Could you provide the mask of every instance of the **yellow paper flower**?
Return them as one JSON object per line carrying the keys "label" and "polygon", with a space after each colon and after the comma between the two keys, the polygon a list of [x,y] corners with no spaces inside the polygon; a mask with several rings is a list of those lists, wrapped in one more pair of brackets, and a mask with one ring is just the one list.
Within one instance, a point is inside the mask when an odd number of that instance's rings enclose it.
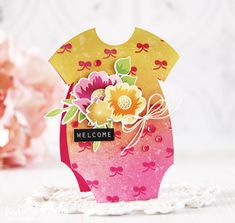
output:
{"label": "yellow paper flower", "polygon": [[122,121],[125,116],[125,122],[132,123],[136,121],[138,115],[144,110],[146,103],[146,101],[144,97],[142,97],[142,92],[134,85],[130,86],[129,84],[125,83],[119,83],[114,86],[108,86],[105,90],[105,99],[113,110],[113,114],[112,117],[115,122],[117,122]]}
{"label": "yellow paper flower", "polygon": [[87,119],[91,122],[92,125],[99,126],[106,124],[108,124],[108,120],[111,118],[112,114],[112,107],[111,109],[107,101],[97,100],[98,101],[94,102],[87,107],[86,109],[87,113],[86,115]]}

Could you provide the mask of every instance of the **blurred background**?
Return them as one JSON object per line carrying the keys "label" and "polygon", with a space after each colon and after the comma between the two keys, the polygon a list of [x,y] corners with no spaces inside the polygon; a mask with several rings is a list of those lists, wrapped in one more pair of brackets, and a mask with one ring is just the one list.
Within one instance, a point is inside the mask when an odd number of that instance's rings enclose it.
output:
{"label": "blurred background", "polygon": [[[165,83],[161,83],[172,110],[180,102],[178,109],[172,116],[172,123],[175,141],[176,171],[170,172],[171,176],[178,176],[182,174],[182,179],[194,178],[196,174],[200,179],[200,173],[208,169],[208,173],[204,178],[212,177],[211,173],[216,169],[217,175],[221,174],[219,178],[213,177],[221,182],[226,171],[226,179],[234,179],[234,172],[228,165],[234,162],[235,152],[235,26],[235,0],[199,0],[195,1],[191,0],[121,0],[117,1],[105,0],[91,0],[87,1],[77,0],[42,0],[38,1],[20,0],[0,0],[0,99],[2,103],[0,107],[0,166],[19,164],[23,166],[36,157],[40,157],[42,162],[38,167],[47,169],[48,159],[52,165],[59,165],[59,118],[45,121],[42,117],[44,113],[57,105],[61,106],[60,101],[65,97],[65,93],[68,88],[47,61],[57,48],[72,37],[89,28],[97,27],[97,33],[107,43],[118,44],[127,40],[130,36],[135,26],[148,30],[164,39],[178,51],[180,58]],[[31,178],[35,176],[35,169],[27,173],[29,185],[27,191],[32,190],[34,186],[49,182],[54,184],[70,174],[70,182],[76,183],[68,168],[64,167],[60,179],[51,173],[47,175],[42,174],[33,183]],[[4,180],[6,188],[8,180],[14,176],[19,182],[27,176],[17,172],[7,172],[2,171],[0,177]],[[186,175],[187,167],[192,160],[196,164],[193,174]],[[11,117],[5,117],[1,112],[9,108],[11,112]],[[182,164],[182,168],[178,172],[177,165]],[[12,195],[14,195],[14,188],[10,188]],[[199,162],[204,164],[199,170]],[[218,164],[222,167],[219,173]]]}

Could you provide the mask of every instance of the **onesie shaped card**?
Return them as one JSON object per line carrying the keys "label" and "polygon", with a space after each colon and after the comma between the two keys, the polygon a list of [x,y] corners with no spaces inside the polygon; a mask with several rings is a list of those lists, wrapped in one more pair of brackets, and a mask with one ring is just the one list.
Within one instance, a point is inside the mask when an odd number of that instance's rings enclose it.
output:
{"label": "onesie shaped card", "polygon": [[92,191],[97,202],[112,202],[142,200],[146,200],[157,197],[161,181],[164,174],[173,163],[173,156],[174,152],[171,123],[166,102],[158,81],[165,81],[170,71],[178,59],[178,53],[162,39],[147,31],[136,28],[131,38],[122,45],[110,45],[103,42],[98,36],[95,29],[88,30],[74,37],[59,48],[50,59],[50,62],[69,87],[63,108],[54,109],[45,116],[51,117],[61,114],[60,137],[60,149],[61,159],[74,173],[81,191]]}

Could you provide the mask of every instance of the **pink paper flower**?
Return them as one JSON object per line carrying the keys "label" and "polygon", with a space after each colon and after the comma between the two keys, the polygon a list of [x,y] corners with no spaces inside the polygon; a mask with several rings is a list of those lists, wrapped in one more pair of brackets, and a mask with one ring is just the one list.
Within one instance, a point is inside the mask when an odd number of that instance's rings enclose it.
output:
{"label": "pink paper flower", "polygon": [[86,108],[90,105],[92,101],[99,99],[103,99],[105,95],[104,94],[104,90],[107,86],[111,85],[115,85],[122,82],[120,78],[117,74],[109,75],[105,72],[101,71],[102,72],[93,72],[87,77],[89,78],[81,78],[74,88],[74,93],[76,97],[76,99],[73,103],[77,106],[78,106],[80,110],[84,113],[86,113]]}
{"label": "pink paper flower", "polygon": [[0,168],[3,168],[17,166],[23,166],[34,160],[42,158],[45,153],[45,148],[40,137],[45,129],[46,123],[43,117],[49,108],[53,106],[63,98],[64,92],[58,77],[51,72],[47,62],[43,60],[35,53],[19,49],[5,36],[0,34]]}

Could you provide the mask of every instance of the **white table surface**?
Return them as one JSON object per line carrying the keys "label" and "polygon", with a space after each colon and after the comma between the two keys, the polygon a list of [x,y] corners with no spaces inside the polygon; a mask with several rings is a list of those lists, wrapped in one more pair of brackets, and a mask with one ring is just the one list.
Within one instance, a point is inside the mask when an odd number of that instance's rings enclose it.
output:
{"label": "white table surface", "polygon": [[135,215],[95,217],[93,216],[87,216],[80,214],[65,214],[45,213],[36,208],[31,213],[22,213],[19,209],[23,205],[25,200],[33,190],[43,185],[66,186],[76,186],[76,181],[72,174],[66,166],[59,163],[57,158],[47,160],[32,167],[24,169],[0,170],[0,223],[18,222],[21,223],[48,223],[52,222],[61,223],[59,222],[74,223],[93,222],[100,223],[111,222],[134,223],[138,222],[145,223],[177,222],[186,223],[203,223],[209,222],[218,223],[222,222],[231,223],[235,223],[235,155],[231,152],[226,152],[222,154],[206,153],[202,155],[191,154],[179,155],[175,158],[175,165],[171,167],[165,176],[164,182],[181,183],[183,182],[200,184],[205,182],[211,185],[215,185],[220,189],[220,193],[217,197],[217,202],[212,206],[199,209],[186,209],[170,214],[165,214],[149,216],[141,214]]}

